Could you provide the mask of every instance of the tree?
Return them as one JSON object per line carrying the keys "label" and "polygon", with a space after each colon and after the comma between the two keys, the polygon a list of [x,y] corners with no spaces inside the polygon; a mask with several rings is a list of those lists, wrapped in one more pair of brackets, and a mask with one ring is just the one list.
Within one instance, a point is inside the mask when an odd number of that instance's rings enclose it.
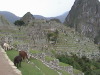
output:
{"label": "tree", "polygon": [[58,34],[59,34],[58,30],[57,30],[53,32],[49,32],[47,35],[48,42],[49,41],[54,41],[56,43],[57,42]]}
{"label": "tree", "polygon": [[23,21],[19,20],[18,20],[13,23],[17,26],[24,26],[25,24]]}
{"label": "tree", "polygon": [[59,23],[60,23],[62,22],[58,19],[54,18],[49,20],[51,21],[55,21]]}

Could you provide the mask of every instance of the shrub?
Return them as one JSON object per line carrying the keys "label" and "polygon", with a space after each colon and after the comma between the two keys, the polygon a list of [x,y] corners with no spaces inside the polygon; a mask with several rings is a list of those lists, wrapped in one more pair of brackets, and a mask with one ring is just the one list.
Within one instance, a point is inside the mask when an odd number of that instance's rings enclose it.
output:
{"label": "shrub", "polygon": [[55,21],[59,23],[60,23],[62,22],[58,19],[54,18],[55,19],[50,19],[50,21]]}
{"label": "shrub", "polygon": [[[58,58],[60,62],[66,63],[73,66],[75,68],[79,70],[80,70],[85,73],[85,75],[99,75],[100,73],[99,69],[100,71],[100,63],[96,61],[90,60],[84,56],[81,58],[78,57],[74,54],[71,55],[73,56],[63,55],[56,55],[56,58]],[[94,74],[94,73],[95,73],[96,74]]]}
{"label": "shrub", "polygon": [[57,30],[53,32],[49,32],[47,35],[47,37],[48,41],[52,41],[56,42],[58,37],[58,30]]}
{"label": "shrub", "polygon": [[23,21],[19,20],[18,20],[13,23],[17,26],[24,26],[25,24]]}

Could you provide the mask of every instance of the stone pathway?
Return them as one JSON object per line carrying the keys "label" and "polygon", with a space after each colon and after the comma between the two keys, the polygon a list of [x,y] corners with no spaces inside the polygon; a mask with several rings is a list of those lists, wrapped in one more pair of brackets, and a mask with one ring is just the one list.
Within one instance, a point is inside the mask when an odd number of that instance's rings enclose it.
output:
{"label": "stone pathway", "polygon": [[10,60],[6,54],[6,53],[0,46],[0,75],[22,75],[20,71],[17,69],[16,68],[12,62]]}

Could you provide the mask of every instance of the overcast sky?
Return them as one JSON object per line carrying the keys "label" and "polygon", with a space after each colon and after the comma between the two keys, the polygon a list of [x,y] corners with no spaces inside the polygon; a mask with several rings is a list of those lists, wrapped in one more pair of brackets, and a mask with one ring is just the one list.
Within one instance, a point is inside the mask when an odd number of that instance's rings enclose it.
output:
{"label": "overcast sky", "polygon": [[26,12],[30,12],[34,15],[41,15],[47,17],[51,17],[60,15],[64,13],[65,12],[70,10],[75,0],[1,0],[0,3],[0,11],[9,11],[13,13],[18,16],[22,17]]}
{"label": "overcast sky", "polygon": [[0,11],[9,11],[13,13],[18,16],[22,17],[26,12],[30,12],[34,15],[41,15],[47,17],[57,16],[63,14],[65,12],[70,10],[75,0],[1,0],[0,3]]}

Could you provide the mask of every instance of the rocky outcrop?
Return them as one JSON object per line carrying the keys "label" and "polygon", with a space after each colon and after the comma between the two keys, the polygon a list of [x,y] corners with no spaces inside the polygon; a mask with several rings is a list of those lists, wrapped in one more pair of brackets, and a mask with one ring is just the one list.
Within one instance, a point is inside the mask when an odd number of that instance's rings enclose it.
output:
{"label": "rocky outcrop", "polygon": [[35,19],[31,13],[29,12],[27,12],[20,20],[24,22],[25,24],[29,24],[31,22]]}
{"label": "rocky outcrop", "polygon": [[100,32],[99,34],[100,30],[100,4],[98,0],[75,0],[75,1],[74,5],[73,5],[71,10],[66,18],[64,23],[69,26],[72,27],[74,27],[76,30],[77,31],[86,36],[93,39],[99,36]]}

